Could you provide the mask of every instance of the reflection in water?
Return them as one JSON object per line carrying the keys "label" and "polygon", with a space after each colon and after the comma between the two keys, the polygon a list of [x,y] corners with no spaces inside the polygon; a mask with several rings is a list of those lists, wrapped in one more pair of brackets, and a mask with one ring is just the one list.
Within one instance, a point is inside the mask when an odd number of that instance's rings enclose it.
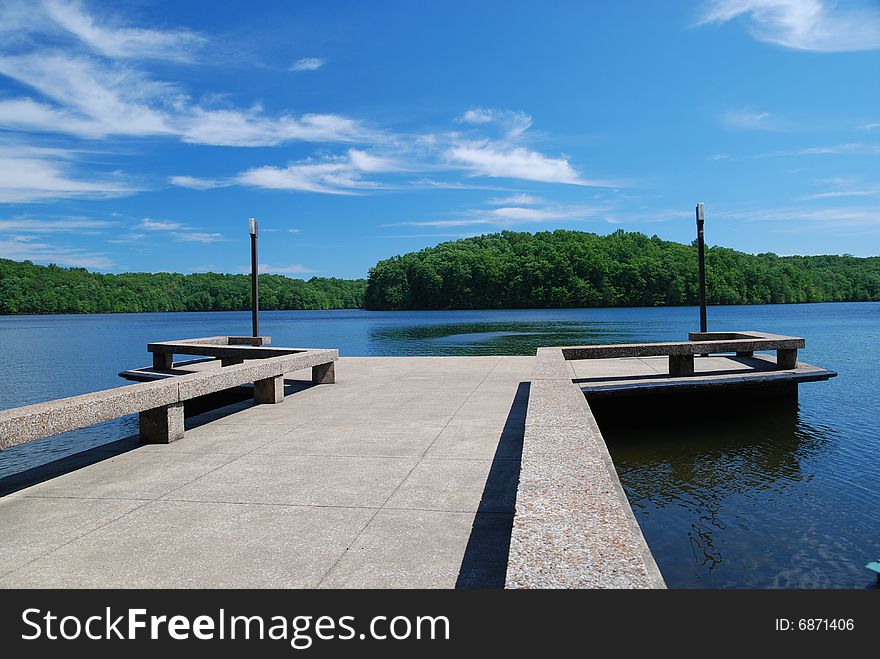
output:
{"label": "reflection in water", "polygon": [[618,323],[559,321],[534,322],[477,322],[384,326],[373,328],[369,338],[391,354],[412,355],[513,355],[532,354],[540,346],[590,344],[624,342],[633,338],[632,332],[622,331]]}
{"label": "reflection in water", "polygon": [[[618,399],[614,401],[591,401],[625,491],[668,584],[673,587],[766,586],[803,587],[835,585],[831,575],[836,567],[819,558],[828,547],[808,528],[792,528],[792,516],[810,515],[798,505],[833,506],[833,501],[811,502],[813,467],[839,439],[834,428],[812,426],[800,415],[796,397],[759,396],[720,401],[697,396]],[[812,545],[811,555],[802,555],[802,543]],[[685,547],[691,560],[683,561]]]}

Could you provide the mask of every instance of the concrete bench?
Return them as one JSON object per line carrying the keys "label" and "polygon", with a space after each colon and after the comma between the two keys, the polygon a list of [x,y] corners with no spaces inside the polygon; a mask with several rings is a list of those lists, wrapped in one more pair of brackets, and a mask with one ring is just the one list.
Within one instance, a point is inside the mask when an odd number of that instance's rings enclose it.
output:
{"label": "concrete bench", "polygon": [[271,338],[267,336],[252,337],[244,336],[213,336],[190,339],[148,343],[147,348],[148,352],[152,353],[154,369],[165,370],[172,369],[175,354],[205,356],[220,359],[223,367],[242,363],[247,359],[262,359],[301,352],[302,349],[279,347],[270,348],[265,346],[271,342]]}
{"label": "concrete bench", "polygon": [[184,402],[208,394],[250,383],[254,384],[254,399],[257,404],[282,402],[284,395],[284,374],[311,367],[313,383],[324,384],[335,383],[334,363],[338,358],[338,350],[287,350],[286,354],[260,358],[223,368],[173,377],[153,382],[145,382],[7,410],[0,411],[0,450],[26,442],[47,437],[136,413],[140,415],[140,440],[145,443],[167,443],[182,438],[184,433]]}
{"label": "concrete bench", "polygon": [[710,332],[704,333],[694,332],[689,334],[689,342],[664,342],[641,344],[617,344],[565,347],[561,348],[564,360],[599,359],[634,357],[669,356],[669,373],[673,376],[685,376],[694,374],[694,356],[698,354],[729,353],[734,352],[739,356],[752,356],[755,351],[775,350],[777,355],[777,369],[782,370],[797,368],[797,350],[806,346],[803,338],[757,332]]}

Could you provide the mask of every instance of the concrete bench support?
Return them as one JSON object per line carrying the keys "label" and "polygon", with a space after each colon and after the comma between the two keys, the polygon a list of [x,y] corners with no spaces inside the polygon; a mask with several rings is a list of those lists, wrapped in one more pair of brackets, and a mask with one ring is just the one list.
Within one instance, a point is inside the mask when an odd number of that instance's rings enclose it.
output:
{"label": "concrete bench support", "polygon": [[753,357],[754,355],[754,351],[737,351],[736,354],[739,357]]}
{"label": "concrete bench support", "polygon": [[153,369],[160,370],[170,370],[173,365],[173,353],[161,353],[155,352],[152,353],[153,361]]}
{"label": "concrete bench support", "polygon": [[324,363],[312,367],[312,382],[315,384],[335,384],[335,362]]}
{"label": "concrete bench support", "polygon": [[225,358],[221,358],[221,367],[225,367],[244,363],[244,359],[240,358],[228,357],[230,358],[223,357]]}
{"label": "concrete bench support", "polygon": [[797,368],[797,349],[779,349],[777,352],[777,369],[782,370]]}
{"label": "concrete bench support", "polygon": [[157,444],[166,444],[184,437],[184,408],[183,401],[148,410],[139,413],[140,439],[142,443]]}
{"label": "concrete bench support", "polygon": [[254,381],[254,402],[258,404],[273,404],[282,402],[284,398],[284,379],[282,375]]}
{"label": "concrete bench support", "polygon": [[669,372],[671,376],[686,376],[693,375],[695,371],[694,362],[694,355],[669,355]]}

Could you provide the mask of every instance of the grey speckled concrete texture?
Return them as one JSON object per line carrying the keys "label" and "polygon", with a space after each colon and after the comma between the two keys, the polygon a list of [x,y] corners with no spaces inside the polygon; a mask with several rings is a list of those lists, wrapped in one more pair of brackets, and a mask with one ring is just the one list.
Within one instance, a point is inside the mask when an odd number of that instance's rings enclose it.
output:
{"label": "grey speckled concrete texture", "polygon": [[572,380],[572,371],[561,367],[562,350],[558,349],[540,349],[530,390],[522,453],[521,469],[505,584],[509,588],[664,588],[665,584],[637,523],[613,466],[604,441],[583,393]]}
{"label": "grey speckled concrete texture", "polygon": [[408,587],[503,586],[523,437],[529,383],[534,357],[464,357],[352,358],[337,361],[337,384],[309,386],[309,373],[301,373],[297,391],[276,405],[241,403],[188,420],[186,436],[173,444],[141,446],[0,498],[0,549],[5,557],[0,574],[1,587]]}

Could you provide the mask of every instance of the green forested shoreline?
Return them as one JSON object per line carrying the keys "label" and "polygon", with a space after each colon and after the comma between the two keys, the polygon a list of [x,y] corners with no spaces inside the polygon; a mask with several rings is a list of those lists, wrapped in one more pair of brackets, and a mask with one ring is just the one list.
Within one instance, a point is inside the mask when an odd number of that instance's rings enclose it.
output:
{"label": "green forested shoreline", "polygon": [[[96,313],[246,310],[250,308],[251,285],[249,275],[149,273],[105,274],[93,273],[81,268],[66,268],[0,259],[0,314]],[[362,306],[367,280],[348,280],[314,277],[307,281],[276,275],[260,274],[260,305],[263,310],[357,308]]]}
{"label": "green forested shoreline", "polygon": [[[603,236],[584,232],[560,230],[540,233],[504,232],[445,243],[430,248],[381,261],[370,271],[364,307],[375,309],[534,308],[692,305],[698,302],[698,268],[696,247],[622,231]],[[706,251],[707,295],[710,304],[750,304],[880,300],[880,257],[860,258],[849,256],[778,256],[771,253],[752,255],[721,247],[711,247]]]}
{"label": "green forested shoreline", "polygon": [[[307,281],[276,275],[260,275],[261,309],[455,309],[690,305],[698,303],[696,247],[622,231],[605,236],[583,232],[561,230],[534,234],[508,231],[445,243],[381,261],[370,270],[368,281],[313,277]],[[28,314],[244,310],[250,307],[249,275],[149,273],[99,274],[80,268],[66,268],[0,259],[0,314]],[[707,281],[709,304],[749,304],[880,300],[880,257],[751,255],[721,247],[707,249]]]}

